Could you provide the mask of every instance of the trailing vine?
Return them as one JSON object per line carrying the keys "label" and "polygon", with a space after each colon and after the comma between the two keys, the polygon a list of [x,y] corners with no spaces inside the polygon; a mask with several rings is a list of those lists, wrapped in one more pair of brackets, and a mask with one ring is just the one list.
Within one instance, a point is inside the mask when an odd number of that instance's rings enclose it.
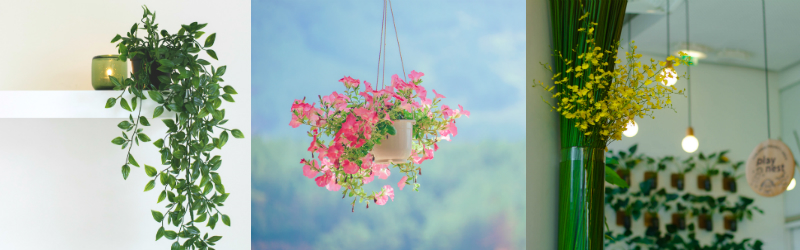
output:
{"label": "trailing vine", "polygon": [[[633,193],[627,188],[607,185],[605,191],[605,204],[616,212],[617,220],[626,229],[621,233],[613,233],[608,226],[604,245],[609,246],[616,243],[621,243],[631,249],[761,249],[764,243],[759,240],[746,238],[738,242],[734,240],[737,223],[746,220],[751,220],[754,212],[763,213],[761,209],[753,205],[753,199],[735,194],[732,189],[730,193],[717,197],[709,195],[697,195],[681,191],[675,187],[664,187],[659,189],[653,184],[658,178],[653,178],[639,182],[639,190]],[[730,163],[725,151],[705,155],[701,153],[683,160],[673,156],[667,156],[657,160],[642,154],[635,154],[638,146],[634,145],[626,151],[609,151],[606,166],[613,170],[622,170],[629,171],[641,166],[650,171],[661,172],[669,171],[670,164],[681,179],[684,174],[695,170],[695,166],[701,166],[699,174],[717,175],[723,167],[731,170],[722,170],[732,175],[743,163]],[[696,239],[699,230],[713,231],[713,214],[719,214],[725,216],[726,233],[715,234],[714,241],[707,245],[702,244]],[[648,214],[652,214],[648,219],[656,218],[651,221],[645,219],[646,232],[632,232],[631,223],[644,219]],[[666,231],[662,231],[658,221],[665,221],[657,216],[665,212],[673,215],[667,218]],[[651,166],[657,162],[657,167]]]}
{"label": "trailing vine", "polygon": [[[122,131],[122,136],[113,139],[112,143],[120,146],[127,152],[121,172],[124,179],[128,178],[131,168],[143,166],[148,177],[152,178],[144,187],[145,192],[156,188],[157,182],[164,186],[158,197],[157,204],[167,200],[164,211],[151,210],[153,218],[160,224],[155,236],[156,241],[163,237],[174,241],[170,249],[211,249],[223,237],[203,235],[196,224],[204,223],[213,230],[219,220],[230,227],[230,217],[219,210],[230,194],[226,192],[218,171],[222,164],[221,156],[210,154],[215,149],[220,149],[227,143],[229,136],[244,138],[244,134],[239,130],[226,128],[225,109],[220,109],[222,101],[234,102],[232,95],[238,94],[232,86],[221,86],[227,66],[215,67],[206,60],[199,58],[198,54],[204,51],[210,57],[217,60],[216,52],[210,48],[215,43],[216,33],[208,35],[202,45],[198,40],[206,33],[201,31],[207,24],[192,23],[181,27],[177,33],[172,34],[165,30],[160,30],[155,22],[156,14],[143,5],[144,13],[140,23],[135,23],[125,36],[118,35],[110,41],[117,44],[121,60],[131,59],[134,63],[134,73],[125,79],[111,78],[116,90],[122,90],[119,96],[108,99],[105,108],[111,108],[119,101],[120,107],[132,113],[127,120],[121,122],[117,125]],[[174,112],[174,117],[161,119],[168,128],[167,134],[153,142],[161,156],[161,169],[138,163],[131,153],[132,146],[152,141],[143,129],[151,124],[142,114],[143,102],[149,98],[159,105],[154,109],[152,119],[158,118],[166,112]],[[126,92],[133,95],[130,102],[122,96]]]}

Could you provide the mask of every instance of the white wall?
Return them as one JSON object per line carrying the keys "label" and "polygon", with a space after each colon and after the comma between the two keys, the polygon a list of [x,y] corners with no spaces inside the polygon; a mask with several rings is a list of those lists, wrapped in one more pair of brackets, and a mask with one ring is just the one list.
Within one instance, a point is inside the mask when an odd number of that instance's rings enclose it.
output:
{"label": "white wall", "polygon": [[[126,154],[109,141],[119,134],[118,119],[0,119],[0,169],[4,170],[0,176],[1,204],[0,249],[168,249],[171,243],[166,240],[154,241],[158,225],[152,218],[149,210],[163,208],[163,204],[156,204],[158,193],[153,191],[142,193],[147,178],[141,168],[134,168],[128,180],[121,179],[120,169]],[[118,33],[123,33],[142,17],[141,5],[146,4],[155,11],[161,28],[176,32],[182,24],[196,21],[209,24],[204,31],[218,33],[214,48],[221,59],[216,65],[228,65],[225,81],[237,89],[236,103],[223,104],[230,119],[229,126],[243,130],[248,139],[231,139],[223,151],[218,151],[225,161],[220,172],[230,196],[221,212],[231,215],[232,228],[221,224],[214,230],[201,226],[203,232],[223,236],[216,249],[246,249],[250,247],[250,77],[250,0],[216,1],[112,1],[92,0],[58,1],[57,0],[0,1],[0,30],[5,36],[0,42],[4,51],[0,57],[0,90],[91,90],[90,73],[91,59],[94,55],[116,53],[114,45],[108,42]],[[157,165],[160,161],[155,147],[147,143],[133,150],[139,163]],[[165,133],[162,122],[152,121],[153,127],[147,129],[149,136]],[[2,108],[13,108],[13,104],[4,104]],[[102,109],[103,103],[93,108]]]}
{"label": "white wall", "polygon": [[[766,120],[766,97],[763,70],[706,64],[701,61],[699,65],[692,67],[692,125],[700,144],[698,152],[713,152],[730,149],[729,158],[733,161],[746,160],[754,147],[759,143],[767,139]],[[687,99],[682,97],[673,97],[675,111],[667,109],[655,112],[655,118],[636,119],[640,130],[635,137],[623,139],[610,145],[609,149],[614,150],[625,149],[634,144],[639,144],[639,151],[654,157],[672,155],[685,158],[690,155],[681,149],[681,141],[685,135],[687,126]],[[782,195],[770,198],[758,196],[748,186],[745,177],[738,180],[739,194],[756,199],[754,205],[764,210],[765,215],[755,215],[753,220],[741,223],[737,234],[737,240],[746,237],[758,238],[765,242],[765,249],[785,249],[784,220],[784,204]],[[770,86],[770,104],[773,138],[780,138],[778,83]],[[721,187],[721,176],[716,176],[712,181],[712,195],[717,196],[725,193]],[[696,191],[696,175],[687,175],[687,181],[686,190],[696,194],[706,194]],[[714,233],[723,233],[722,216],[714,215]],[[713,238],[713,233],[698,232],[697,238],[709,243]],[[660,175],[659,184],[668,183],[668,172]],[[634,182],[642,181],[642,173],[633,172]],[[677,83],[677,88],[686,88],[687,84],[684,79]],[[644,54],[642,61],[661,58]],[[770,73],[771,81],[777,82],[778,77],[776,73]],[[666,224],[668,214],[662,214],[662,225]],[[686,66],[680,66],[677,71],[682,74]],[[615,217],[607,212],[610,220]],[[633,225],[644,223],[640,221]]]}
{"label": "white wall", "polygon": [[543,89],[529,87],[534,79],[541,80],[550,80],[549,73],[540,66],[539,62],[551,62],[550,51],[549,9],[546,0],[527,0],[526,33],[527,44],[526,51],[526,82],[528,86],[526,96],[526,149],[527,153],[526,188],[526,235],[527,249],[557,249],[558,207],[558,172],[560,156],[560,145],[558,113],[550,112],[549,107],[542,101],[541,96],[549,96]]}
{"label": "white wall", "polygon": [[235,71],[246,72],[249,78],[250,66],[250,0],[215,1],[209,0],[179,0],[161,1],[145,0],[127,1],[81,0],[62,1],[56,0],[28,0],[26,1],[0,1],[0,22],[5,23],[0,28],[0,33],[5,34],[0,41],[0,47],[4,48],[0,61],[0,90],[91,90],[91,58],[97,55],[118,54],[115,45],[109,42],[117,34],[124,35],[142,16],[142,5],[146,5],[157,14],[157,20],[160,29],[166,29],[172,33],[177,32],[181,24],[187,24],[195,21],[209,24],[203,31],[218,33],[214,48],[220,59],[219,63],[229,65],[227,73],[231,74]]}

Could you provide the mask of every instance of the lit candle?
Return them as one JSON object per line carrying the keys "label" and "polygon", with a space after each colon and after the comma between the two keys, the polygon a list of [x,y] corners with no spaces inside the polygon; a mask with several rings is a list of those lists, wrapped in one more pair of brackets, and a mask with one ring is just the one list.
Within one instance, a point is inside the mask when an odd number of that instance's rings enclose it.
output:
{"label": "lit candle", "polygon": [[99,56],[95,56],[92,60],[92,85],[95,90],[112,90],[115,86],[111,80],[110,76],[113,76],[121,82],[126,78],[126,74],[128,67],[127,63],[120,61],[118,55],[101,55]]}

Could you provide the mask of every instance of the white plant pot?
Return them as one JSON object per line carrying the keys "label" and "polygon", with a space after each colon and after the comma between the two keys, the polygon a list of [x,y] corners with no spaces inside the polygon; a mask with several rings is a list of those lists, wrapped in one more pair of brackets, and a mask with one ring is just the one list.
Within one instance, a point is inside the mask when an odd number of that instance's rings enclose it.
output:
{"label": "white plant pot", "polygon": [[371,152],[373,154],[375,163],[384,164],[388,164],[392,163],[397,164],[407,163],[412,151],[412,143],[413,125],[415,124],[415,120],[397,120],[392,124],[396,132],[395,135],[389,135],[387,139],[383,139],[380,144],[374,146]]}

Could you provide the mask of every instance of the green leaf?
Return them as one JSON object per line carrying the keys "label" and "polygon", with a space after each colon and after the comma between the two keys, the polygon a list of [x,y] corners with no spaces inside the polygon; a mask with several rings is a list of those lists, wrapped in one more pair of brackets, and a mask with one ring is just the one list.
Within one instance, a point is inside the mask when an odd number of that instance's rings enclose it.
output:
{"label": "green leaf", "polygon": [[227,131],[223,131],[220,136],[216,146],[219,149],[221,149],[226,143],[228,139],[228,135]]}
{"label": "green leaf", "polygon": [[109,98],[106,103],[105,108],[109,108],[113,107],[116,103],[116,98]]}
{"label": "green leaf", "polygon": [[229,94],[224,94],[223,93],[222,98],[228,102],[235,102],[234,98]]}
{"label": "green leaf", "polygon": [[146,126],[150,126],[150,124],[148,120],[144,116],[140,116],[139,120],[141,125]]}
{"label": "green leaf", "polygon": [[143,133],[139,133],[138,136],[139,140],[141,140],[143,142],[147,142],[151,141],[151,140],[147,135]]}
{"label": "green leaf", "polygon": [[624,188],[628,188],[628,184],[614,171],[609,167],[605,165],[605,180],[610,183],[618,186]]}
{"label": "green leaf", "polygon": [[117,34],[111,41],[110,43],[114,43],[121,39],[122,38],[121,35]]}
{"label": "green leaf", "polygon": [[158,222],[162,222],[162,221],[164,218],[163,214],[159,211],[153,210],[151,210],[152,215],[154,219]]}
{"label": "green leaf", "polygon": [[231,129],[231,134],[236,138],[242,139],[240,138],[245,138],[244,134],[238,129],[233,129],[232,131]]}
{"label": "green leaf", "polygon": [[132,110],[136,110],[137,106],[137,102],[138,98],[137,97],[133,97],[132,100],[131,105],[132,103],[131,108]]}
{"label": "green leaf", "polygon": [[164,232],[164,236],[168,239],[171,240],[175,240],[173,239],[177,238],[177,233],[171,230],[168,230]]}
{"label": "green leaf", "polygon": [[145,164],[145,169],[146,173],[149,177],[153,177],[157,175],[158,173],[158,171],[153,167]]}
{"label": "green leaf", "polygon": [[121,137],[118,137],[114,138],[111,142],[114,144],[118,145],[122,145],[126,140]]}
{"label": "green leaf", "polygon": [[219,241],[222,237],[223,236],[213,236],[209,238],[208,238],[207,242],[211,242],[211,243]]}
{"label": "green leaf", "polygon": [[214,202],[219,203],[226,202],[224,201],[228,198],[229,194],[230,193],[225,193],[215,198]]}
{"label": "green leaf", "polygon": [[175,65],[171,60],[167,59],[161,59],[157,61],[162,66],[171,68],[175,66]]}
{"label": "green leaf", "polygon": [[206,66],[211,65],[209,64],[211,63],[206,60],[202,59],[198,59],[197,62],[198,64]]}
{"label": "green leaf", "polygon": [[163,226],[161,227],[160,227],[156,235],[156,241],[157,241],[162,237],[164,236],[165,232],[165,230]]}
{"label": "green leaf", "polygon": [[155,187],[155,180],[150,180],[146,185],[144,189],[144,192],[151,190]]}
{"label": "green leaf", "polygon": [[199,229],[193,226],[189,226],[191,227],[186,227],[186,230],[189,234],[196,235],[200,233]]}
{"label": "green leaf", "polygon": [[205,47],[209,47],[213,46],[213,45],[215,41],[216,33],[212,33],[214,34],[209,35],[205,41],[204,46]]}
{"label": "green leaf", "polygon": [[124,179],[126,180],[129,175],[130,171],[130,167],[127,164],[122,166],[122,174]]}
{"label": "green leaf", "polygon": [[223,66],[219,67],[216,71],[216,76],[223,76],[225,74],[227,66]]}
{"label": "green leaf", "polygon": [[224,92],[230,94],[238,94],[238,93],[232,86],[228,85],[224,86],[226,87],[223,87]]}
{"label": "green leaf", "polygon": [[207,54],[212,58],[216,60],[218,60],[217,56],[214,50],[209,50],[211,49],[207,50],[206,49]]}
{"label": "green leaf", "polygon": [[128,162],[133,165],[137,167],[139,167],[139,165],[136,161],[132,155],[133,154],[128,154]]}
{"label": "green leaf", "polygon": [[126,130],[130,128],[132,124],[130,122],[126,121],[124,121],[120,122],[117,126],[121,129],[122,129]]}
{"label": "green leaf", "polygon": [[166,191],[162,191],[160,195],[159,196],[157,203],[159,203],[163,201],[166,197],[167,196]]}
{"label": "green leaf", "polygon": [[148,94],[152,100],[153,100],[160,104],[164,102],[163,96],[160,91],[159,91],[151,90],[153,91],[148,91]]}
{"label": "green leaf", "polygon": [[205,213],[201,214],[193,221],[196,222],[197,222],[197,223],[205,221],[207,217],[207,214]]}
{"label": "green leaf", "polygon": [[132,110],[128,103],[128,102],[125,98],[121,98],[121,102],[120,103],[122,108],[130,112],[132,112]]}
{"label": "green leaf", "polygon": [[396,131],[394,127],[392,126],[388,126],[387,129],[387,133],[390,135],[395,135],[396,133]]}
{"label": "green leaf", "polygon": [[162,119],[162,121],[167,127],[172,128],[176,128],[176,124],[175,124],[174,120],[170,119]]}
{"label": "green leaf", "polygon": [[230,220],[229,216],[223,214],[222,216],[222,220],[225,225],[230,226]]}
{"label": "green leaf", "polygon": [[157,118],[158,117],[162,114],[163,114],[164,110],[163,106],[160,106],[156,107],[153,114],[153,118]]}
{"label": "green leaf", "polygon": [[216,190],[220,193],[225,193],[224,185],[220,184],[216,184],[215,187]]}
{"label": "green leaf", "polygon": [[153,143],[156,147],[161,148],[163,147],[163,143],[164,143],[163,139],[159,139]]}
{"label": "green leaf", "polygon": [[177,240],[176,242],[174,242],[171,246],[171,250],[184,250],[184,249]]}
{"label": "green leaf", "polygon": [[109,77],[112,83],[116,86],[120,86],[122,85],[116,77],[109,75]]}

